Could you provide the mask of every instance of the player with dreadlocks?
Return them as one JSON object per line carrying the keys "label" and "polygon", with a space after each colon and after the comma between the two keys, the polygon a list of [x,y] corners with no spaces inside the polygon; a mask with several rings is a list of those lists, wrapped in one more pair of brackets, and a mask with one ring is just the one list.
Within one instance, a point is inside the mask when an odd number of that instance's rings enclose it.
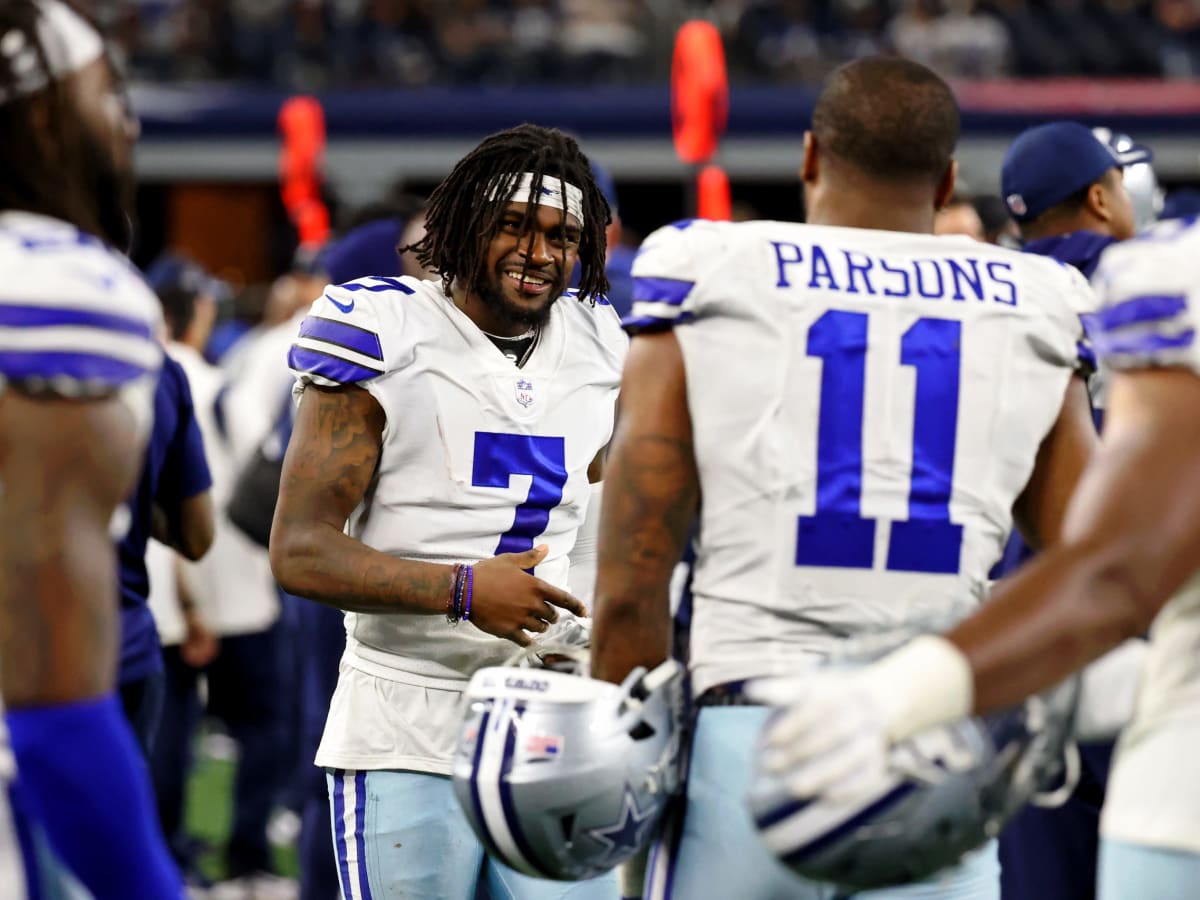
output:
{"label": "player with dreadlocks", "polygon": [[123,517],[113,515],[136,481],[161,355],[155,336],[162,318],[155,297],[116,249],[129,245],[134,124],[99,32],[62,0],[6,0],[0,7],[0,185],[0,279],[6,287],[0,303],[0,679],[11,746],[0,749],[1,796],[13,805],[0,813],[0,897],[61,896],[46,843],[96,898],[179,898],[182,888],[158,831],[144,768],[114,690],[119,623],[113,533]]}
{"label": "player with dreadlocks", "polygon": [[[282,477],[271,543],[272,569],[284,589],[346,610],[347,647],[316,762],[328,769],[336,851],[345,899],[419,897],[473,900],[478,885],[491,898],[614,900],[614,880],[562,884],[530,879],[487,859],[454,798],[450,774],[466,683],[477,669],[505,662],[519,646],[587,640],[586,600],[594,570],[594,527],[599,495],[599,460],[612,432],[616,395],[627,342],[612,309],[602,297],[608,208],[575,141],[558,131],[526,125],[490,136],[458,164],[430,199],[425,238],[414,247],[422,263],[441,274],[441,282],[379,275],[328,288],[303,322],[289,355],[300,400]],[[565,290],[576,264],[583,268],[579,295]],[[548,753],[553,747],[528,747],[519,752]]]}

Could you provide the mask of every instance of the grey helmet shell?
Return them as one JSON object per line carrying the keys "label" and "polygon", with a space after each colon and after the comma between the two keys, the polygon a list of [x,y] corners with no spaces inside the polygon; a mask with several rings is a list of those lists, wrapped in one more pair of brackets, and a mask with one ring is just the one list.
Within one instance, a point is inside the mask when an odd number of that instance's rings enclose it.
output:
{"label": "grey helmet shell", "polygon": [[958,862],[966,854],[990,840],[1017,811],[1063,772],[1078,690],[1077,678],[1002,714],[967,719],[926,731],[892,749],[886,778],[852,803],[823,797],[805,802],[792,797],[783,781],[757,769],[746,800],[761,838],[786,865],[805,878],[833,883],[850,890],[870,889],[922,880]]}
{"label": "grey helmet shell", "polygon": [[[1123,182],[1130,197],[1134,213],[1136,231],[1140,233],[1158,220],[1163,210],[1165,193],[1159,184],[1151,162],[1139,162],[1123,167],[1122,172]],[[1118,153],[1125,151],[1135,146],[1133,139],[1128,135],[1116,132],[1106,127],[1094,127],[1091,132],[1102,142]]]}
{"label": "grey helmet shell", "polygon": [[648,673],[639,667],[620,685],[557,671],[514,667],[493,667],[476,672],[467,690],[467,708],[453,764],[453,788],[471,826],[491,855],[510,867],[530,876],[571,881],[596,877],[628,859],[647,844],[679,782],[678,765],[682,718],[682,667],[671,660]]}

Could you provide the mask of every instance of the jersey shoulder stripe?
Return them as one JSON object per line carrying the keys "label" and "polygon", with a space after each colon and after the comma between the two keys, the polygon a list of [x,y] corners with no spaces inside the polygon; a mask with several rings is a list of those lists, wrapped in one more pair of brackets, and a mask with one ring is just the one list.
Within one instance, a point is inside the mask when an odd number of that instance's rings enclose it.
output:
{"label": "jersey shoulder stripe", "polygon": [[65,223],[44,217],[10,212],[0,215],[0,271],[5,272],[5,292],[0,297],[0,379],[38,393],[46,392],[72,397],[105,395],[158,371],[163,355],[156,335],[161,322],[160,304],[130,263],[98,239]]}
{"label": "jersey shoulder stripe", "polygon": [[379,377],[388,371],[390,362],[397,358],[397,344],[404,340],[405,309],[417,289],[411,279],[379,276],[370,276],[345,284],[327,286],[302,322],[288,354],[289,365],[301,383],[310,381],[327,386],[358,384]]}

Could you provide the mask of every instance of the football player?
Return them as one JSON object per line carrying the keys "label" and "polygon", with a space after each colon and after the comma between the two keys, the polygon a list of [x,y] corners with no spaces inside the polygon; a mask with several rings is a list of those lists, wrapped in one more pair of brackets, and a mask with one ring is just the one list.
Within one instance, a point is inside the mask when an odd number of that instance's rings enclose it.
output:
{"label": "football player", "polygon": [[[804,794],[817,795],[830,786],[829,750],[812,736],[833,726],[849,736],[864,771],[875,766],[887,746],[936,723],[1005,707],[1075,671],[1122,640],[1150,629],[1151,641],[1131,721],[1119,740],[1102,815],[1098,894],[1104,900],[1134,897],[1193,896],[1200,874],[1200,770],[1190,763],[1200,746],[1197,710],[1200,681],[1194,646],[1200,637],[1200,453],[1200,355],[1195,332],[1200,323],[1200,231],[1192,219],[1157,224],[1146,235],[1106,249],[1093,279],[1104,305],[1095,320],[1094,338],[1099,356],[1114,370],[1101,445],[1072,500],[1059,545],[1037,557],[998,588],[991,603],[943,637],[926,636],[852,676],[817,678],[797,691],[795,703],[769,735],[766,763],[803,779]],[[852,726],[839,711],[850,705],[859,711]]]}
{"label": "football player", "polygon": [[[1025,241],[1023,250],[1052,257],[1077,268],[1090,278],[1105,248],[1117,241],[1131,238],[1138,227],[1131,181],[1142,189],[1153,183],[1149,149],[1128,141],[1107,143],[1085,126],[1068,120],[1036,126],[1021,133],[1008,148],[1002,169],[1001,190]],[[1099,815],[1113,747],[1111,741],[1081,745],[1081,772],[1078,786],[1069,801],[1051,810],[1029,805],[1005,828],[999,840],[1005,900],[1051,896],[1063,900],[1087,900],[1094,896]],[[1007,575],[1031,554],[1018,535],[1014,535],[993,575]],[[1137,206],[1151,214],[1152,199],[1145,190],[1139,192]],[[1093,381],[1092,399],[1098,422],[1101,414],[1099,386]]]}
{"label": "football player", "polygon": [[[328,769],[336,850],[346,900],[422,897],[472,900],[479,881],[494,898],[615,898],[612,878],[572,885],[533,880],[487,860],[454,797],[449,777],[467,680],[478,668],[500,664],[563,618],[586,613],[568,554],[586,540],[586,522],[596,509],[599,453],[608,443],[627,340],[603,295],[607,205],[576,142],[559,132],[527,124],[489,137],[458,163],[429,199],[425,236],[415,247],[422,266],[438,271],[440,281],[380,276],[329,287],[311,309],[289,354],[301,399],[285,462],[270,548],[274,572],[285,590],[346,609],[347,647],[316,762]],[[582,268],[580,291],[563,293],[577,262]]]}
{"label": "football player", "polygon": [[1,752],[5,799],[14,799],[18,837],[7,804],[0,818],[0,893],[8,897],[48,896],[53,887],[38,884],[37,868],[45,856],[28,826],[33,817],[66,866],[97,898],[175,900],[183,889],[157,829],[145,767],[115,691],[119,624],[114,534],[119,537],[129,518],[120,508],[138,476],[162,354],[156,338],[162,322],[157,300],[118,249],[128,247],[132,197],[132,146],[137,130],[101,38],[93,26],[61,0],[7,0],[0,8],[0,201],[0,265],[5,289],[0,304],[0,676],[11,748]]}
{"label": "football player", "polygon": [[[801,170],[809,223],[684,221],[648,237],[635,264],[634,337],[622,381],[622,413],[609,457],[601,529],[592,660],[594,676],[618,682],[635,666],[655,666],[669,654],[668,583],[698,511],[690,668],[697,715],[680,833],[665,832],[646,884],[652,897],[826,898],[834,889],[798,879],[761,845],[743,803],[758,734],[769,713],[742,692],[746,679],[792,673],[843,651],[848,638],[967,615],[985,596],[988,575],[1016,519],[1034,543],[1055,541],[1065,501],[1095,442],[1078,348],[1093,297],[1081,275],[1052,261],[959,237],[933,237],[934,215],[953,195],[959,115],[951,90],[933,72],[909,60],[868,57],[832,73],[815,107]],[[879,894],[886,897],[995,898],[1000,894],[996,847],[990,844],[939,879]]]}

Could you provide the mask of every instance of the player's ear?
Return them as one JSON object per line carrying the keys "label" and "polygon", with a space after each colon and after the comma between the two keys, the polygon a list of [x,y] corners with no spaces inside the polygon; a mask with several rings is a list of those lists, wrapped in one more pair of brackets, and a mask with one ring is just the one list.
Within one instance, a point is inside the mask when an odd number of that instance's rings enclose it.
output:
{"label": "player's ear", "polygon": [[1092,216],[1102,222],[1109,222],[1112,218],[1112,211],[1109,205],[1104,183],[1104,178],[1089,186],[1086,197],[1085,206]]}
{"label": "player's ear", "polygon": [[818,150],[817,139],[811,130],[806,130],[804,136],[804,151],[800,174],[801,181],[806,184],[811,184],[815,182],[818,176]]}
{"label": "player's ear", "polygon": [[941,210],[949,204],[953,196],[957,180],[958,166],[956,159],[951,159],[936,188],[934,199],[934,210]]}

